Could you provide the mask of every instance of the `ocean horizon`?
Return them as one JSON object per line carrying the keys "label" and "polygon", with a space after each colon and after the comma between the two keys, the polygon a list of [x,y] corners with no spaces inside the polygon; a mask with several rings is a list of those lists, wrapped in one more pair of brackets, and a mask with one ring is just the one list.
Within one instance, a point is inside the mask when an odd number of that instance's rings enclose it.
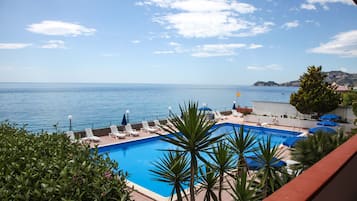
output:
{"label": "ocean horizon", "polygon": [[[205,103],[210,109],[223,111],[231,110],[234,100],[240,107],[251,107],[253,101],[289,102],[290,94],[296,91],[297,87],[260,87],[244,85],[219,85],[173,84],[107,83],[46,83],[24,82],[19,83],[9,82],[0,83],[0,121],[8,120],[12,122],[16,123],[20,126],[25,125],[27,129],[33,132],[47,131],[54,132],[56,128],[60,131],[65,131],[69,129],[69,124],[68,115],[72,115],[72,126],[73,130],[82,130],[87,127],[94,128],[99,128],[108,127],[112,124],[120,125],[123,116],[128,109],[129,113],[129,123],[138,123],[144,120],[164,119],[168,117],[170,106],[175,114],[179,112],[179,105],[183,105],[189,101],[197,101],[201,107]],[[236,97],[238,91],[242,96]]]}

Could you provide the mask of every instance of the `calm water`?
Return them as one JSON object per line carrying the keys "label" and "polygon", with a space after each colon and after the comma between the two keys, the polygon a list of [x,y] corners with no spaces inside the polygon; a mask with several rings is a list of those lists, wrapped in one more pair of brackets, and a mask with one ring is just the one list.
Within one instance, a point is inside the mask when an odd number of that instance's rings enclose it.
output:
{"label": "calm water", "polygon": [[[199,104],[207,103],[210,108],[218,110],[230,110],[232,106],[232,102],[236,100],[240,106],[252,106],[252,101],[267,101],[288,102],[291,93],[297,90],[297,88],[289,87],[264,87],[242,86],[175,85],[143,84],[88,84],[22,83],[0,83],[0,121],[9,120],[17,123],[21,125],[26,123],[28,129],[34,131],[46,130],[53,131],[56,123],[60,130],[68,130],[69,122],[67,118],[70,113],[73,117],[73,130],[82,130],[87,127],[97,128],[102,127],[107,127],[111,124],[120,124],[122,117],[126,110],[130,111],[128,120],[132,123],[144,120],[163,119],[167,117],[168,113],[168,106],[172,107],[173,112],[179,112],[179,105],[190,100],[199,101]],[[238,90],[242,94],[238,99],[235,95]]]}
{"label": "calm water", "polygon": [[[150,139],[117,145],[99,148],[99,153],[108,153],[109,157],[119,163],[119,167],[129,173],[129,180],[137,184],[161,195],[166,197],[171,195],[170,194],[172,187],[162,182],[154,181],[155,176],[148,170],[154,169],[153,162],[154,162],[163,157],[164,152],[161,150],[174,149],[176,148],[172,145],[162,141],[157,138],[153,139]],[[272,146],[280,144],[290,137],[294,137],[300,133],[259,127],[245,126],[245,131],[250,129],[252,135],[256,136],[257,141],[261,141],[266,140],[268,136],[271,136],[271,144]],[[239,125],[225,124],[215,131],[214,135],[224,133],[229,134],[233,134],[232,125],[235,125],[237,132],[239,129]]]}

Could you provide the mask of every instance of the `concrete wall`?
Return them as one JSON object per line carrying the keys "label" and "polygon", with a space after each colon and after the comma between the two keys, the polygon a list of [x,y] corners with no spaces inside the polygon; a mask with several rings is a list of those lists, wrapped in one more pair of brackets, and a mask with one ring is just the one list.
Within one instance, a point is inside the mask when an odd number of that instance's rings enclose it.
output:
{"label": "concrete wall", "polygon": [[244,116],[244,121],[249,122],[258,123],[258,122],[262,123],[264,122],[269,124],[274,125],[286,126],[296,128],[309,128],[316,127],[316,123],[319,121],[313,120],[307,120],[292,118],[286,117],[288,118],[280,117],[268,116],[256,115],[252,114],[254,115],[248,115]]}
{"label": "concrete wall", "polygon": [[348,122],[352,124],[357,117],[353,114],[352,108],[351,106],[347,107],[342,107],[342,106],[336,109],[332,112],[330,112],[338,115],[339,115]]}
{"label": "concrete wall", "polygon": [[[253,101],[253,113],[259,115],[265,115],[272,116],[283,117],[284,115],[291,118],[304,119],[311,119],[311,115],[305,115],[300,113],[296,110],[294,106],[293,106],[288,103],[273,102]],[[346,122],[352,123],[357,117],[353,114],[352,109],[352,107],[338,107],[337,109],[331,112],[332,113],[336,114],[342,117],[342,119],[348,121]]]}
{"label": "concrete wall", "polygon": [[261,115],[276,116],[281,117],[285,115],[285,116],[290,117],[296,117],[300,119],[310,119],[310,115],[305,115],[298,112],[293,106],[288,103],[272,102],[253,101],[253,113],[256,114]]}

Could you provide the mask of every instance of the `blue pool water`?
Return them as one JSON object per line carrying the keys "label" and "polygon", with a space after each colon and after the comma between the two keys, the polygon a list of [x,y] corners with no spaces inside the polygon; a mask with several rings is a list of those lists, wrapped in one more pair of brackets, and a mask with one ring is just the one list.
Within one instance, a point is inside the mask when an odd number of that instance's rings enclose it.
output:
{"label": "blue pool water", "polygon": [[[110,158],[118,162],[120,168],[129,173],[129,180],[139,185],[165,197],[170,197],[171,187],[165,183],[156,181],[155,182],[153,174],[149,170],[154,168],[152,163],[162,157],[164,153],[162,150],[176,148],[172,145],[160,140],[160,137],[153,137],[155,138],[141,140],[137,141],[103,147],[99,148],[99,153],[101,154],[108,153]],[[248,126],[244,126],[246,132],[250,128],[250,132],[256,136],[258,141],[266,140],[268,136],[271,136],[272,145],[279,145],[289,138],[295,136],[301,133],[296,132],[280,130],[268,128]],[[229,134],[233,134],[233,125],[238,132],[240,125],[234,124],[226,123],[220,125],[214,133],[216,135],[224,133]]]}

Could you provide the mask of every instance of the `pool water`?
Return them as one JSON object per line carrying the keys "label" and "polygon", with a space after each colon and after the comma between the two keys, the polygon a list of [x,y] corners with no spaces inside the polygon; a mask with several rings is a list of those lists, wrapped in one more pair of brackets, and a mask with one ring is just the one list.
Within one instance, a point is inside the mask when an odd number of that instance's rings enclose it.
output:
{"label": "pool water", "polygon": [[[127,171],[129,175],[128,180],[137,184],[162,196],[166,197],[170,196],[172,187],[162,182],[155,181],[155,176],[148,170],[154,169],[153,162],[158,161],[159,158],[162,158],[166,149],[175,149],[175,146],[161,140],[159,136],[150,139],[146,139],[125,143],[103,147],[99,148],[99,153],[102,154],[107,153],[111,159],[118,162],[120,169]],[[296,136],[301,133],[295,132],[275,129],[260,127],[248,126],[244,126],[245,134],[249,129],[250,133],[255,135],[258,141],[266,140],[270,135],[272,145],[279,145],[289,138]],[[220,124],[216,131],[212,134],[217,135],[225,133],[233,135],[233,125],[238,132],[241,125],[237,124],[224,123],[226,124]]]}

